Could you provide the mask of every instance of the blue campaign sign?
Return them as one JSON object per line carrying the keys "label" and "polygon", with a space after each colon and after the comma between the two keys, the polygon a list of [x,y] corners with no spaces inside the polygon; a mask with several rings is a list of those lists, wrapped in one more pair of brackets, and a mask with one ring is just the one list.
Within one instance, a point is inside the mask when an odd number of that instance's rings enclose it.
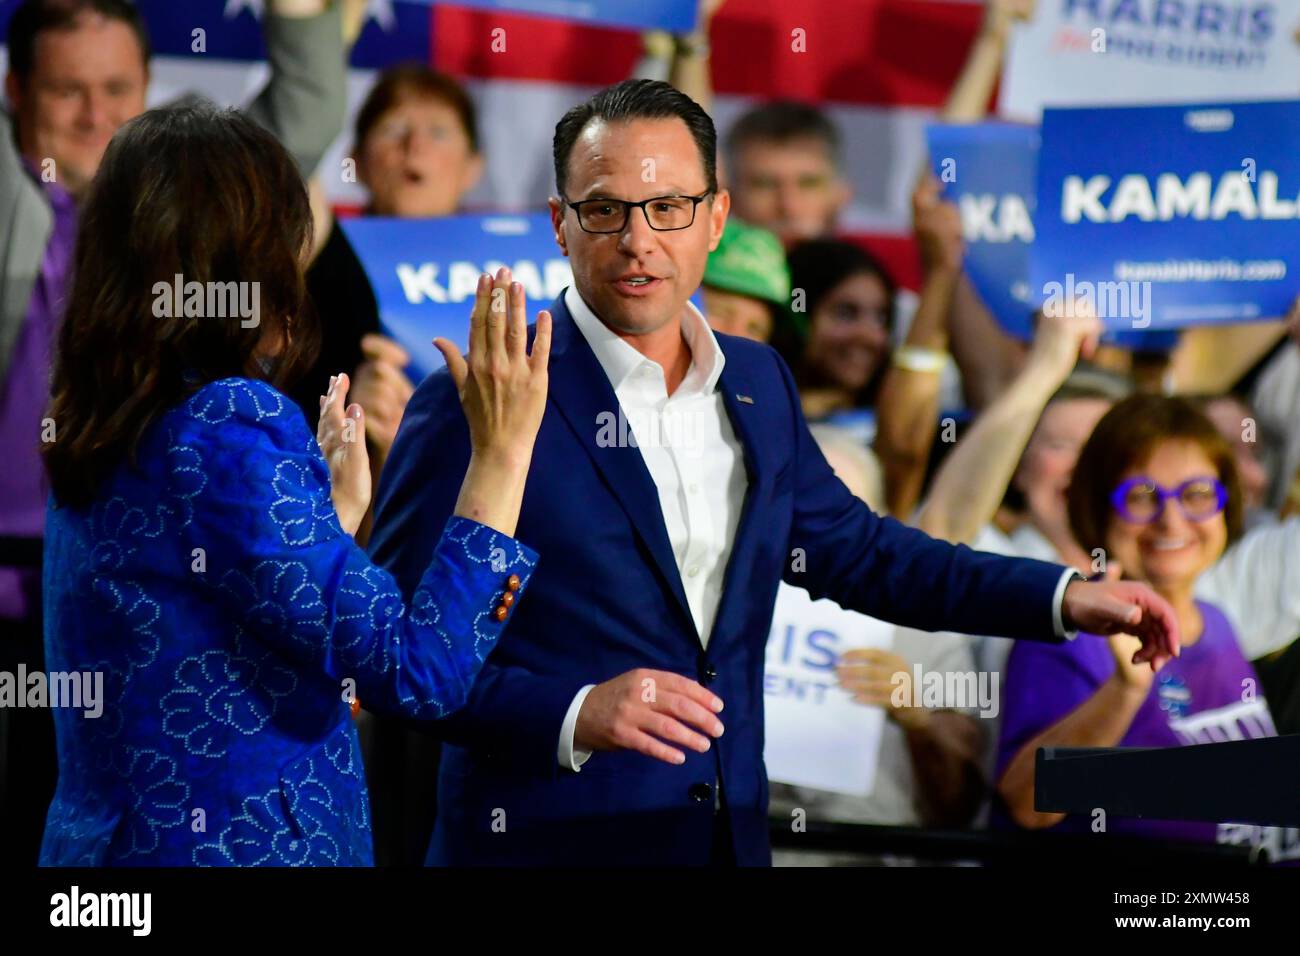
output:
{"label": "blue campaign sign", "polygon": [[[492,11],[527,14],[640,31],[644,30],[661,29],[676,33],[687,33],[695,28],[697,17],[697,0],[456,0],[452,5]],[[430,6],[443,0],[415,0]]]}
{"label": "blue campaign sign", "polygon": [[1034,240],[1033,205],[1039,134],[1035,127],[1001,123],[985,123],[969,125],[928,125],[927,138],[934,171],[944,185],[945,198],[959,205],[966,245],[965,271],[983,302],[1006,330],[1022,340],[1031,338],[1034,306],[1029,288],[1029,249]]}
{"label": "blue campaign sign", "polygon": [[384,332],[402,345],[413,358],[407,374],[416,382],[445,363],[431,341],[436,337],[449,338],[464,351],[467,347],[469,321],[478,279],[483,272],[495,272],[505,265],[525,288],[530,325],[572,280],[570,265],[556,244],[548,213],[520,215],[464,215],[432,219],[356,218],[339,220],[369,278],[377,300]]}
{"label": "blue campaign sign", "polygon": [[1167,329],[1205,323],[1257,320],[1283,316],[1300,290],[1300,101],[1255,103],[1148,107],[1049,109],[1044,112],[1037,189],[1037,238],[1031,258],[1031,277],[1038,303],[1061,306],[1077,297],[1088,298],[1111,329]]}

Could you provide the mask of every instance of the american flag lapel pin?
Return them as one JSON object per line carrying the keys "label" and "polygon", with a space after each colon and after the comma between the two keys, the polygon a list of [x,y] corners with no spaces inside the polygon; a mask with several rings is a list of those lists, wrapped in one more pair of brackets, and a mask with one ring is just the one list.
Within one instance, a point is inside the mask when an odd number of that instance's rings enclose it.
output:
{"label": "american flag lapel pin", "polygon": [[745,404],[754,405],[754,399],[747,395],[736,393],[735,398],[740,402]]}

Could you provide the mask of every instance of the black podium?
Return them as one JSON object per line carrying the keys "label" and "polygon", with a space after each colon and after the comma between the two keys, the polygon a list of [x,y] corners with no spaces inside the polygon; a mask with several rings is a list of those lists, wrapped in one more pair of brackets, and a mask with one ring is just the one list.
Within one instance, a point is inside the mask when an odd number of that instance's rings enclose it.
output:
{"label": "black podium", "polygon": [[1036,753],[1035,810],[1087,814],[1102,807],[1108,816],[1300,827],[1300,734],[1277,737],[1163,748],[1040,748]]}

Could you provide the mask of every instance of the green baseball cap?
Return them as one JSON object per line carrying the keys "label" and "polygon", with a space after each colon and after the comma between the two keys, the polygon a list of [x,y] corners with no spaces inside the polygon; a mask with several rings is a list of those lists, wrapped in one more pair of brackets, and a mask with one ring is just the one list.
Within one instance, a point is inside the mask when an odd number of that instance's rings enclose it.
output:
{"label": "green baseball cap", "polygon": [[784,307],[789,305],[791,279],[784,250],[776,235],[766,230],[745,224],[734,218],[729,218],[717,247],[708,257],[702,284],[724,291],[752,297]]}

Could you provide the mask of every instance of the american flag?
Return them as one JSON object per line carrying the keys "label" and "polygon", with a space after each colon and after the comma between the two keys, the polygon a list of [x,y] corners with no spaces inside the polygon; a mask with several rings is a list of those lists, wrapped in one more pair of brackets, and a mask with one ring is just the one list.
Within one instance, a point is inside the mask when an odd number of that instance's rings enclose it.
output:
{"label": "american flag", "polygon": [[[780,95],[820,103],[841,127],[854,200],[841,223],[846,233],[873,248],[904,287],[915,288],[919,268],[909,236],[909,189],[925,157],[924,127],[948,94],[980,25],[983,4],[973,0],[728,0],[713,22],[712,59],[716,99],[713,112],[721,134],[748,106]],[[643,49],[637,33],[538,17],[389,0],[368,0],[365,23],[349,63],[349,103],[355,111],[381,68],[401,61],[422,60],[465,81],[478,106],[487,171],[465,205],[472,211],[541,209],[552,187],[550,144],[554,124],[564,110],[596,89],[632,75]],[[266,79],[265,50],[259,26],[266,0],[138,0],[156,49],[149,105],[162,104],[194,90],[230,106],[248,100]],[[343,211],[361,204],[364,195],[338,173],[352,144],[347,127],[319,169],[329,195]],[[7,22],[18,0],[0,0],[0,25]],[[496,29],[505,29],[505,51],[494,52],[491,41]],[[803,30],[804,51],[792,50],[792,30]],[[196,30],[202,29],[205,52],[194,52]]]}

